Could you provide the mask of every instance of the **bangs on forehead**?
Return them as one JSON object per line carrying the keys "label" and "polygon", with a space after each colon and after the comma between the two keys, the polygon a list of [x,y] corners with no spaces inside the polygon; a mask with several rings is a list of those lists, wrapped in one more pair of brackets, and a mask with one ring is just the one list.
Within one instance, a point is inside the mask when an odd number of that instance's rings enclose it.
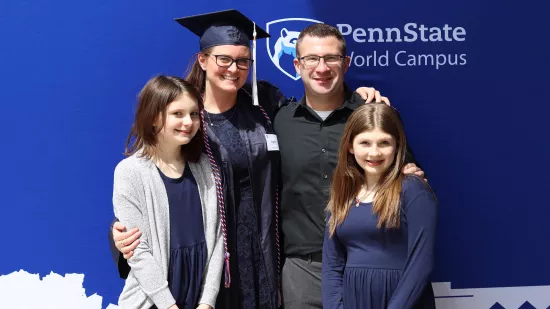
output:
{"label": "bangs on forehead", "polygon": [[167,108],[168,110],[173,109],[180,109],[183,107],[190,109],[191,108],[196,109],[194,108],[199,109],[199,105],[197,101],[187,92],[183,92],[173,101],[168,104]]}

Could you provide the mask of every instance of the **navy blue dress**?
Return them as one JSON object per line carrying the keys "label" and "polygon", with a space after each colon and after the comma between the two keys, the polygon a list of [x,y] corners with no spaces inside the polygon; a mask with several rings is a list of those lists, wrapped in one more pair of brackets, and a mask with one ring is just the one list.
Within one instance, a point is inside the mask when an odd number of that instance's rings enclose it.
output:
{"label": "navy blue dress", "polygon": [[234,196],[234,202],[236,210],[236,258],[238,273],[231,273],[232,280],[237,286],[239,308],[256,309],[271,308],[271,289],[269,285],[264,259],[261,252],[258,211],[254,206],[250,170],[250,163],[246,144],[239,132],[239,113],[236,114],[237,104],[229,110],[219,114],[207,114],[205,119],[211,127],[221,142],[221,146],[225,148],[229,155],[230,165],[233,172]]}
{"label": "navy blue dress", "polygon": [[403,182],[402,199],[401,225],[399,229],[380,229],[376,228],[378,217],[372,213],[372,203],[360,203],[358,207],[354,204],[342,224],[336,228],[335,234],[330,238],[326,228],[323,252],[322,286],[323,294],[323,308],[331,309],[435,309],[435,301],[429,276],[434,264],[434,243],[436,231],[437,213],[435,199],[421,179],[407,176]]}
{"label": "navy blue dress", "polygon": [[[198,304],[203,274],[207,258],[207,250],[205,238],[201,203],[197,183],[188,165],[186,165],[182,176],[176,179],[167,177],[158,169],[160,175],[165,185],[168,197],[170,220],[170,253],[168,275],[168,285],[179,309],[195,309]],[[151,308],[156,309],[156,305]]]}

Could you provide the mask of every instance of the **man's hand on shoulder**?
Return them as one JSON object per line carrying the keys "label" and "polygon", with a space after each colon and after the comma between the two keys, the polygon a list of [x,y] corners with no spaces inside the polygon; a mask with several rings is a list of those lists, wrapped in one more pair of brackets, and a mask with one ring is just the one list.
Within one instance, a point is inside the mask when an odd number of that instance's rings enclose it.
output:
{"label": "man's hand on shoulder", "polygon": [[417,166],[413,163],[407,163],[402,169],[402,173],[408,175],[406,174],[410,175],[414,174],[415,175],[424,178],[424,182],[425,180],[427,182],[424,171]]}

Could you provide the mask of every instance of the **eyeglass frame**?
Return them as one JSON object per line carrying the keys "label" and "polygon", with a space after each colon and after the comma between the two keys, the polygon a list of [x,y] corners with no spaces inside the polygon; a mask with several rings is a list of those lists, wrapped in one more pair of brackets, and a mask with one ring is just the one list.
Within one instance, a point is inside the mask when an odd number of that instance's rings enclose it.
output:
{"label": "eyeglass frame", "polygon": [[[343,55],[334,55],[331,54],[322,56],[314,55],[308,55],[296,58],[303,64],[303,65],[309,68],[313,68],[318,67],[321,61],[319,60],[323,59],[323,60],[327,66],[334,65],[340,65],[338,64],[330,64],[327,62],[326,61],[325,57],[338,57],[341,59],[338,61],[343,61],[344,59],[348,57],[349,56]],[[304,59],[307,57],[314,57],[318,58],[317,60],[317,64],[315,65],[306,65]]]}
{"label": "eyeglass frame", "polygon": [[[213,54],[205,53],[206,56],[214,56],[215,58],[215,62],[219,67],[224,68],[230,68],[235,62],[237,69],[247,71],[252,67],[254,60],[249,58],[241,58],[235,59],[230,56],[222,54]],[[220,65],[218,62],[218,57],[225,57],[231,59],[231,63],[228,65]],[[247,68],[241,68],[236,62],[240,60],[246,60],[249,62],[250,66]]]}

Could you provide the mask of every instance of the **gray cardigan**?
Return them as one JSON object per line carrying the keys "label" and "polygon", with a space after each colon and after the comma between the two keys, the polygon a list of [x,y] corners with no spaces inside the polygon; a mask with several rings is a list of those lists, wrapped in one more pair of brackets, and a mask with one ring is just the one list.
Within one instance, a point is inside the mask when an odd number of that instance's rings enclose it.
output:
{"label": "gray cardigan", "polygon": [[[154,304],[160,309],[165,309],[175,304],[175,300],[170,292],[167,279],[170,250],[170,229],[169,206],[165,186],[153,162],[149,159],[141,158],[135,154],[122,160],[116,167],[114,173],[114,183],[113,202],[115,216],[126,226],[127,230],[137,227],[142,233],[139,244],[128,262],[131,269],[122,292],[119,298],[119,306],[124,309],[148,309]],[[216,190],[212,170],[207,156],[203,154],[197,163],[187,162],[197,182],[202,208],[205,238],[207,247],[207,258],[200,296],[199,304],[207,304],[214,307],[220,285],[221,275],[223,271],[223,242],[220,219],[217,208]]]}

